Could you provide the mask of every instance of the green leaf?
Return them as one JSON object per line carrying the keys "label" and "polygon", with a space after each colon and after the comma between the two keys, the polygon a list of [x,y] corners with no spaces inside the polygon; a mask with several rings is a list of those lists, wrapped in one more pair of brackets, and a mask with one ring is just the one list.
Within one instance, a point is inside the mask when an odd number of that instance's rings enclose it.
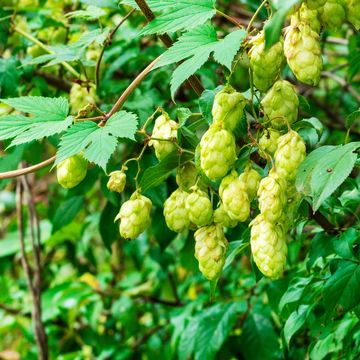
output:
{"label": "green leaf", "polygon": [[216,11],[214,7],[216,1],[212,0],[204,0],[200,1],[196,0],[186,0],[182,1],[170,0],[163,0],[161,3],[161,10],[166,12],[165,13],[157,17],[147,25],[143,29],[140,34],[143,35],[147,35],[156,33],[161,34],[168,32],[175,32],[179,30],[193,28],[204,23],[215,15]]}
{"label": "green leaf", "polygon": [[318,162],[313,170],[311,180],[311,193],[313,197],[313,210],[316,211],[324,201],[327,198],[341,185],[350,174],[357,159],[357,154],[352,151],[356,150],[360,146],[360,142],[346,144],[348,145],[335,147],[331,152],[327,152]]}
{"label": "green leaf", "polygon": [[52,221],[53,226],[52,233],[54,233],[58,230],[71,222],[83,207],[84,201],[84,196],[75,196],[69,198],[65,201],[57,208]]}
{"label": "green leaf", "polygon": [[54,166],[63,160],[84,150],[84,154],[87,159],[105,169],[109,159],[115,150],[119,138],[127,138],[133,140],[137,127],[137,115],[125,111],[121,111],[116,113],[109,119],[104,127],[99,127],[96,123],[89,121],[77,123],[68,129],[61,139]]}
{"label": "green leaf", "polygon": [[360,239],[360,230],[358,230],[354,228],[349,228],[344,232],[339,235],[335,238],[333,239],[333,243],[334,251],[340,256],[344,258],[353,258],[354,256],[353,246],[356,241]]}
{"label": "green leaf", "polygon": [[325,307],[331,311],[332,311],[338,306],[342,306],[343,311],[349,311],[358,305],[360,300],[360,294],[359,290],[360,286],[360,264],[344,260],[343,260],[338,262],[337,268],[335,272],[326,282],[323,291]]}
{"label": "green leaf", "polygon": [[306,320],[310,307],[310,305],[300,305],[298,309],[292,313],[291,313],[286,322],[284,326],[284,335],[287,346],[289,346],[290,341],[292,337],[304,324]]}
{"label": "green leaf", "polygon": [[19,84],[20,76],[19,71],[16,65],[16,59],[13,58],[9,59],[0,59],[0,96],[5,97],[16,96],[17,92],[17,85]]}
{"label": "green leaf", "polygon": [[80,10],[69,12],[65,15],[66,17],[71,18],[80,18],[91,21],[94,20],[98,19],[103,16],[107,14],[104,10],[98,7],[93,5],[89,5],[86,9],[87,10]]}
{"label": "green leaf", "polygon": [[189,160],[193,157],[191,154],[187,153],[180,155],[175,151],[164,158],[161,162],[154,166],[147,168],[144,172],[140,182],[140,189],[144,192],[153,187],[160,185],[172,172],[172,171],[182,163]]}
{"label": "green leaf", "polygon": [[106,248],[111,252],[111,246],[114,241],[119,238],[119,231],[118,224],[113,222],[118,212],[120,210],[111,203],[112,202],[107,202],[107,203],[101,214],[99,225],[99,229],[102,240]]}
{"label": "green leaf", "polygon": [[248,315],[243,326],[243,331],[240,338],[241,342],[241,350],[242,354],[246,360],[258,360],[279,359],[279,352],[280,348],[277,336],[272,326],[270,319],[262,314],[253,310]]}
{"label": "green leaf", "polygon": [[207,120],[208,124],[212,124],[212,108],[214,100],[216,93],[214,90],[205,90],[199,99],[199,104],[200,110],[202,113],[205,119]]}
{"label": "green leaf", "polygon": [[225,263],[223,270],[224,270],[230,266],[234,260],[236,256],[242,252],[245,248],[249,246],[250,229],[246,229],[242,235],[242,238],[246,237],[245,238],[245,239],[233,241],[229,243],[229,248],[227,251],[227,255]]}
{"label": "green leaf", "polygon": [[198,317],[193,317],[195,318],[191,318],[188,324],[183,332],[179,342],[178,350],[178,354],[179,360],[187,360],[191,358],[191,354],[193,353],[195,346],[196,337],[198,333],[198,329],[200,324],[200,320],[202,320]]}
{"label": "green leaf", "polygon": [[321,121],[318,119],[314,117],[312,117],[308,119],[304,119],[294,124],[294,130],[298,130],[303,128],[307,128],[309,127],[315,129],[317,133],[319,138],[321,137],[323,133],[324,127]]}
{"label": "green leaf", "polygon": [[16,110],[34,115],[34,116],[42,118],[42,121],[59,121],[63,120],[67,117],[69,110],[69,104],[67,99],[62,97],[57,98],[53,98],[36,96],[29,96],[27,97],[22,97],[6,99],[1,99],[0,101],[16,109]]}
{"label": "green leaf", "polygon": [[75,42],[71,45],[74,48],[85,48],[89,46],[94,43],[101,44],[103,44],[109,35],[110,29],[106,28],[104,29],[97,29],[84,33],[80,38],[80,39]]}
{"label": "green leaf", "polygon": [[360,122],[360,109],[359,109],[349,114],[346,118],[345,127],[348,129],[350,129],[354,123],[359,122]]}
{"label": "green leaf", "polygon": [[238,30],[231,33],[222,39],[218,41],[216,31],[211,25],[207,24],[198,27],[182,35],[174,45],[165,52],[160,60],[155,66],[156,68],[177,62],[183,61],[176,69],[173,74],[171,81],[171,92],[173,96],[180,85],[200,68],[208,59],[211,53],[214,53],[214,58],[216,61],[230,69],[233,59],[240,47],[246,35],[245,30]]}
{"label": "green leaf", "polygon": [[287,15],[290,10],[295,4],[299,2],[299,0],[289,0],[287,1],[278,1],[273,5],[276,5],[275,10],[270,20],[265,24],[264,29],[265,33],[266,49],[268,49],[278,41]]}

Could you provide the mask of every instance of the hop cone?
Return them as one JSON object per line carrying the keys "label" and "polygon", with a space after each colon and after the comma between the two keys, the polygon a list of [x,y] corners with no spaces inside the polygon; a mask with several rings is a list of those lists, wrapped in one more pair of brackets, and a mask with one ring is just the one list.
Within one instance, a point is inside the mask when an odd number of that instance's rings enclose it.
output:
{"label": "hop cone", "polygon": [[274,129],[268,128],[269,129],[265,129],[263,134],[259,140],[259,155],[265,159],[269,156],[267,155],[273,156],[277,148],[277,142],[280,136],[281,135],[279,131]]}
{"label": "hop cone", "polygon": [[317,10],[324,5],[327,0],[306,0],[306,4],[308,8],[313,10]]}
{"label": "hop cone", "polygon": [[283,214],[286,203],[286,184],[285,180],[281,178],[278,174],[273,171],[270,171],[269,175],[261,180],[258,191],[259,203],[259,208],[262,215],[266,220],[271,222],[275,222],[279,220]]}
{"label": "hop cone", "polygon": [[152,205],[151,200],[137,192],[135,192],[130,198],[129,200],[122,204],[119,214],[116,216],[115,220],[120,219],[120,235],[127,239],[134,239],[146,230],[150,226],[151,220],[151,209]]}
{"label": "hop cone", "polygon": [[198,172],[195,165],[191,162],[187,162],[177,168],[176,179],[177,185],[181,188],[187,191],[193,186],[195,185],[198,176]]}
{"label": "hop cone", "polygon": [[291,26],[294,27],[298,26],[301,22],[306,24],[310,26],[312,30],[319,34],[321,26],[318,17],[318,11],[314,9],[310,9],[306,4],[307,3],[303,3],[299,9],[291,16]]}
{"label": "hop cone", "polygon": [[282,177],[289,181],[293,181],[296,176],[298,168],[306,156],[306,147],[304,142],[300,136],[297,132],[291,130],[286,134],[280,137],[278,141],[278,147],[275,153],[275,162],[276,172]]}
{"label": "hop cone", "polygon": [[299,101],[294,86],[285,80],[278,80],[273,86],[266,95],[261,102],[265,117],[265,121],[270,120],[272,126],[276,128],[280,128],[288,124],[291,124],[297,120],[298,113],[298,109]]}
{"label": "hop cone", "polygon": [[317,85],[319,81],[322,67],[321,49],[320,47],[319,34],[312,29],[311,26],[304,22],[300,22],[295,26],[289,26],[286,31],[285,35],[284,52],[289,66],[298,80],[309,85]]}
{"label": "hop cone", "polygon": [[219,277],[225,262],[225,257],[227,245],[228,244],[221,226],[213,224],[215,225],[206,226],[199,229],[194,233],[195,241],[195,256],[199,263],[199,268],[203,275],[209,280],[214,280]]}
{"label": "hop cone", "polygon": [[169,228],[173,231],[179,233],[183,232],[190,228],[190,222],[188,212],[185,205],[188,194],[180,188],[175,190],[165,202],[164,205],[164,214],[166,223]]}
{"label": "hop cone", "polygon": [[124,189],[126,184],[126,174],[122,171],[115,171],[111,173],[108,181],[107,186],[110,191],[121,193]]}
{"label": "hop cone", "polygon": [[224,209],[231,219],[236,221],[243,222],[247,220],[250,215],[250,203],[247,192],[246,184],[241,180],[237,178],[230,183],[223,191],[221,197]]}
{"label": "hop cone", "polygon": [[224,209],[223,205],[221,204],[214,212],[214,223],[218,224],[224,227],[231,228],[235,227],[236,226],[238,222],[237,221],[230,218],[228,214]]}
{"label": "hop cone", "polygon": [[[339,29],[344,22],[346,17],[345,8],[345,2],[342,0],[327,0],[323,7],[319,8],[320,17],[321,21],[325,27],[330,29],[335,30]],[[360,16],[358,12],[357,16],[358,20]]]}
{"label": "hop cone", "polygon": [[58,182],[62,187],[67,188],[72,188],[76,186],[86,177],[87,171],[87,161],[82,154],[77,154],[66,159],[60,162],[57,166],[57,178]]}
{"label": "hop cone", "polygon": [[251,224],[251,236],[250,241],[251,249],[255,263],[261,272],[266,276],[272,278],[278,278],[282,273],[286,263],[287,249],[285,234],[280,226],[273,223],[268,220],[262,215],[258,215]]}
{"label": "hop cone", "polygon": [[261,32],[251,40],[252,47],[249,52],[250,64],[251,69],[252,69],[254,86],[262,92],[266,92],[279,77],[284,62],[283,45],[283,38],[269,49],[265,51],[265,40],[264,33]]}
{"label": "hop cone", "polygon": [[232,182],[238,178],[238,173],[234,170],[232,170],[231,173],[224,177],[221,182],[219,188],[219,194],[220,198],[222,198],[223,192],[230,184]]}
{"label": "hop cone", "polygon": [[246,101],[243,95],[235,91],[231,86],[227,86],[215,96],[214,103],[212,108],[213,122],[218,124],[225,129],[231,132],[236,129],[243,115],[245,104],[246,106]]}
{"label": "hop cone", "polygon": [[259,185],[261,178],[260,174],[250,166],[248,166],[243,173],[239,176],[239,180],[243,182],[245,184],[247,193],[248,195],[249,201],[252,201],[255,197],[256,196]]}
{"label": "hop cone", "polygon": [[194,187],[192,193],[187,196],[185,204],[188,215],[191,222],[199,227],[209,224],[212,218],[213,212],[212,205],[210,200],[207,194],[203,191],[196,187]]}
{"label": "hop cone", "polygon": [[360,30],[360,1],[358,0],[345,0],[345,5],[347,20],[354,26],[356,30]]}
{"label": "hop cone", "polygon": [[82,87],[82,86],[78,84],[74,84],[71,88],[69,97],[70,101],[71,110],[73,114],[77,114],[77,113],[88,105],[94,104],[96,101],[97,96],[96,95],[96,89],[94,85],[90,85],[87,87]]}
{"label": "hop cone", "polygon": [[200,165],[206,176],[211,180],[215,180],[224,177],[229,169],[234,163],[236,159],[236,150],[235,139],[232,133],[226,130],[213,125],[212,125],[203,136],[200,142]]}
{"label": "hop cone", "polygon": [[[174,121],[169,119],[168,115],[164,113],[164,114],[158,117],[155,121],[154,129],[153,130],[152,135],[154,138],[163,139],[167,140],[176,139],[177,135],[178,124]],[[156,156],[158,160],[161,160],[172,152],[176,150],[176,145],[169,141],[150,140],[149,145],[154,147]]]}

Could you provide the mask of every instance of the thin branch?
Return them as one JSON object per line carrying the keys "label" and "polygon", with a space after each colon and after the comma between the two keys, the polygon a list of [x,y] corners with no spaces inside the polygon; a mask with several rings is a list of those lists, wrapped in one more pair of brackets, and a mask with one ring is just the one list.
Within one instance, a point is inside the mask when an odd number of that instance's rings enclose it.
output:
{"label": "thin branch", "polygon": [[58,89],[62,90],[69,93],[72,85],[71,82],[70,82],[63,78],[61,78],[52,74],[40,71],[41,70],[35,70],[35,74],[43,78],[49,85],[53,86]]}
{"label": "thin branch", "polygon": [[267,2],[269,0],[264,0],[257,9],[250,20],[246,30],[247,32],[248,33],[249,33],[254,22],[256,18],[260,12]]}
{"label": "thin branch", "polygon": [[[147,4],[145,0],[135,0],[141,11],[144,15],[148,22],[152,21],[155,17],[154,13],[151,10]],[[192,74],[187,81],[192,88],[198,96],[200,96],[204,90],[204,88],[197,77],[197,76],[193,75]],[[163,35],[159,35],[160,40],[162,41],[167,48],[171,47],[173,43],[169,35],[165,34],[161,34]]]}
{"label": "thin branch", "polygon": [[100,72],[100,68],[101,62],[107,46],[111,44],[112,40],[113,37],[122,24],[125,23],[128,18],[134,13],[135,9],[133,9],[128,13],[124,16],[124,17],[119,23],[109,34],[108,38],[105,42],[102,48],[96,64],[96,70],[95,68],[96,78],[96,84],[97,88],[99,86]]}
{"label": "thin branch", "polygon": [[242,28],[243,27],[241,23],[236,19],[217,9],[216,12],[223,17],[229,21],[236,26],[240,28]]}

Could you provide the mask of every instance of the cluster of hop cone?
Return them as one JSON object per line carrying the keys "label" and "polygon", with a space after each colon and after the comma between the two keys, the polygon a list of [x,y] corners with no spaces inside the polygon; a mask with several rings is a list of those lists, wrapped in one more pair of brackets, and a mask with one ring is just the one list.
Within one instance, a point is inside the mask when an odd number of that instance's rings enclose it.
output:
{"label": "cluster of hop cone", "polygon": [[[225,263],[227,244],[224,229],[234,227],[240,222],[245,222],[258,213],[250,222],[251,232],[250,244],[253,257],[260,271],[271,279],[281,276],[286,263],[288,233],[293,224],[301,198],[295,187],[295,180],[298,168],[306,155],[306,147],[298,133],[291,129],[291,124],[297,120],[299,102],[295,87],[287,81],[280,78],[285,59],[297,79],[306,84],[315,85],[319,82],[322,64],[319,34],[322,25],[328,27],[339,27],[345,18],[358,29],[359,21],[356,11],[359,7],[357,1],[321,0],[307,0],[292,11],[289,27],[285,29],[285,38],[280,40],[270,48],[266,49],[263,31],[250,41],[249,55],[253,84],[264,95],[260,103],[260,108],[263,114],[263,132],[257,142],[259,155],[271,163],[271,169],[263,179],[250,160],[240,174],[235,169],[238,151],[235,132],[245,117],[246,98],[228,85],[216,94],[212,110],[213,122],[202,137],[193,159],[177,167],[176,180],[178,187],[164,203],[164,216],[168,227],[179,234],[193,228],[195,241],[195,256],[199,263],[199,269],[208,280],[217,280]],[[135,239],[151,225],[151,201],[138,188],[122,206],[115,220],[120,219],[120,235],[128,239]],[[177,149],[176,142],[179,125],[164,112],[156,119],[149,145],[153,147],[157,158],[161,160]],[[108,187],[111,191],[122,192],[126,184],[126,167],[109,175]],[[71,158],[58,165],[58,172],[65,168],[69,173]],[[81,162],[81,156],[75,160]]]}

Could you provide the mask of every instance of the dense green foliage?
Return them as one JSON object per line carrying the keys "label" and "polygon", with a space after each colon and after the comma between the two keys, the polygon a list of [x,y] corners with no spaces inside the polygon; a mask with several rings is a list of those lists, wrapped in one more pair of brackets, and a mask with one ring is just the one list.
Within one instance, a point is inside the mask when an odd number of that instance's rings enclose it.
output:
{"label": "dense green foliage", "polygon": [[[0,0],[0,359],[46,359],[35,324],[44,324],[50,359],[237,359],[256,360],[279,359],[356,359],[360,357],[360,185],[358,150],[360,146],[360,13],[357,0],[258,1],[172,0],[124,1],[110,0]],[[16,170],[40,163],[55,155],[53,159],[16,180]],[[34,291],[29,290],[29,281],[41,299],[41,322],[34,314]],[[145,19],[143,6],[147,4],[157,16],[150,23]],[[23,236],[30,270],[25,269],[20,240]],[[276,237],[276,246],[263,256],[264,244]],[[41,285],[38,281],[37,255],[40,251]],[[40,247],[32,244],[34,230],[39,237]],[[286,205],[291,198],[298,207]],[[39,220],[38,233],[35,214]]]}

